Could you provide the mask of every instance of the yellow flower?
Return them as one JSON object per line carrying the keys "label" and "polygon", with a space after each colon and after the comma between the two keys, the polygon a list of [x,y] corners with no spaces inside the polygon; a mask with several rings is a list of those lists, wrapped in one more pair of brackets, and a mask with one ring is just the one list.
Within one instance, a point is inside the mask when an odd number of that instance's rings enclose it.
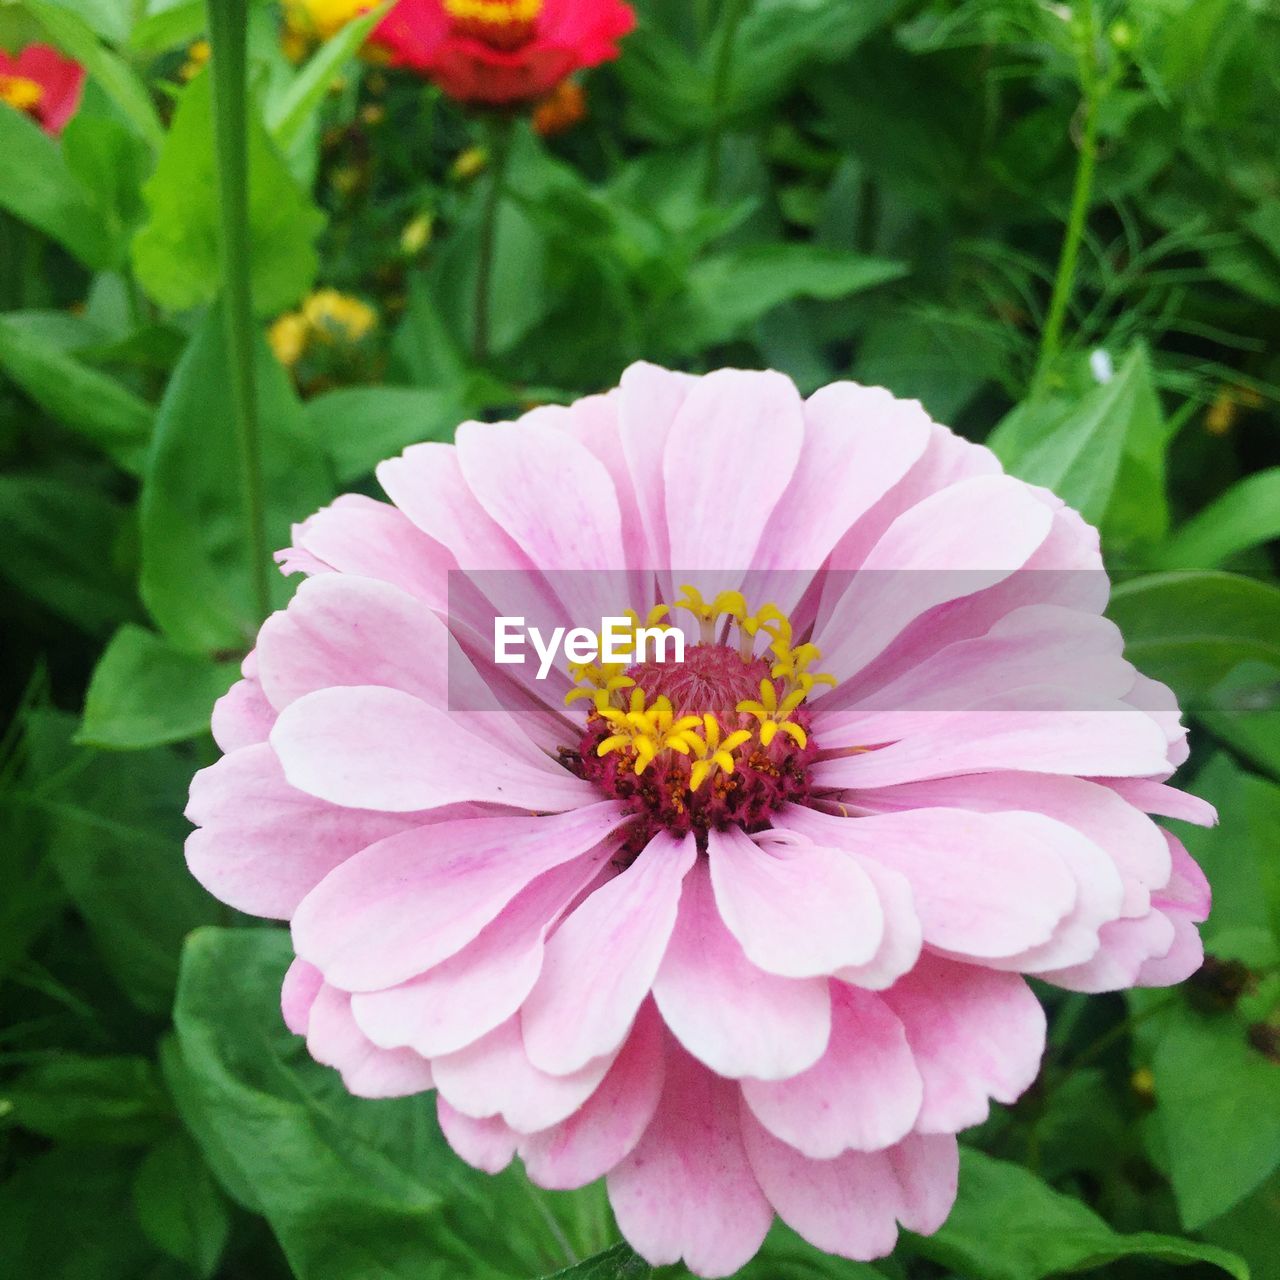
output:
{"label": "yellow flower", "polygon": [[327,40],[352,21],[373,7],[373,0],[283,0],[284,15],[287,27],[314,40]]}
{"label": "yellow flower", "polygon": [[191,81],[208,62],[211,54],[211,47],[207,39],[198,39],[188,46],[186,60],[179,70],[179,78],[184,81]]}
{"label": "yellow flower", "polygon": [[566,131],[584,119],[587,113],[585,92],[576,81],[565,79],[550,94],[535,106],[532,121],[535,132],[544,137],[550,137]]}
{"label": "yellow flower", "polygon": [[0,101],[22,112],[32,113],[38,107],[44,96],[44,88],[34,80],[18,75],[0,74]]}
{"label": "yellow flower", "polygon": [[287,368],[292,368],[304,353],[308,344],[310,333],[306,319],[299,312],[291,312],[282,315],[275,320],[269,328],[267,338],[272,351],[279,363]]}
{"label": "yellow flower", "polygon": [[470,147],[459,153],[455,159],[451,168],[451,174],[455,180],[465,181],[475,177],[485,169],[488,163],[488,152],[482,147]]}
{"label": "yellow flower", "polygon": [[357,343],[377,325],[377,313],[371,306],[356,297],[345,295],[331,288],[314,291],[302,304],[302,314],[311,333],[321,341],[332,344],[336,342]]}
{"label": "yellow flower", "polygon": [[406,224],[401,233],[400,244],[402,252],[408,256],[414,256],[421,252],[430,242],[433,228],[433,219],[430,213],[422,212]]}

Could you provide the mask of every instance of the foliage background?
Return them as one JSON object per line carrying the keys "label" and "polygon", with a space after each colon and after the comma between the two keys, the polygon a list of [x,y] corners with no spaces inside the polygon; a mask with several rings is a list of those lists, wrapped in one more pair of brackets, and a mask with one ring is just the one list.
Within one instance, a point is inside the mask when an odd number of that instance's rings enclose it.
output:
{"label": "foliage background", "polygon": [[[426,85],[352,58],[365,27],[348,28],[297,67],[281,53],[279,12],[263,2],[250,9],[252,287],[263,325],[323,284],[365,300],[379,323],[356,342],[338,325],[288,372],[258,343],[269,538],[346,487],[372,492],[371,465],[416,439],[448,438],[457,421],[604,388],[638,356],[686,367],[775,366],[808,390],[839,376],[884,384],[996,449],[1012,471],[1055,488],[1101,526],[1132,660],[1174,686],[1195,724],[1188,785],[1222,810],[1217,830],[1181,832],[1215,885],[1206,970],[1180,991],[1083,998],[1044,988],[1052,1044],[1039,1085],[968,1138],[959,1205],[945,1229],[873,1267],[824,1258],[780,1228],[745,1275],[755,1280],[959,1277],[1024,1280],[1096,1267],[1113,1276],[1280,1274],[1280,601],[1274,540],[1280,533],[1280,11],[1271,0],[858,0],[645,0],[621,61],[588,77],[589,119],[555,140],[518,132],[499,229],[490,361],[469,357],[484,131]],[[184,67],[206,17],[194,0],[5,0],[0,44],[53,41],[90,69],[83,107],[58,143],[0,106],[0,561],[4,734],[0,763],[0,1243],[8,1276],[76,1279],[540,1277],[576,1263],[576,1280],[648,1275],[617,1239],[600,1189],[547,1197],[511,1171],[490,1181],[448,1156],[424,1101],[357,1102],[279,1024],[276,989],[287,956],[283,934],[220,908],[187,875],[181,858],[187,780],[215,754],[205,726],[254,628],[223,332],[208,72]],[[1073,277],[1054,290],[1064,248],[1079,259]]]}

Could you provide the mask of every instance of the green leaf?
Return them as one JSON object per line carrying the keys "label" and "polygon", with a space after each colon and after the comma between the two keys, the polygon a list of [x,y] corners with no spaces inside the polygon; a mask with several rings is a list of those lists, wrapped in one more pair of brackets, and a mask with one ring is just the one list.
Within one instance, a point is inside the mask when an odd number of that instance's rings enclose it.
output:
{"label": "green leaf", "polygon": [[412,443],[431,440],[451,440],[456,427],[467,415],[467,406],[452,392],[400,387],[356,387],[336,390],[317,397],[304,406],[305,431],[320,443],[332,460],[338,480],[344,484],[369,474],[378,463],[397,454]]}
{"label": "green leaf", "polygon": [[298,1280],[399,1280],[407,1276],[446,1280],[462,1275],[480,1280],[545,1273],[556,1242],[544,1254],[529,1248],[533,1227],[512,1224],[512,1213],[529,1216],[529,1190],[514,1181],[514,1170],[492,1180],[467,1169],[449,1152],[436,1124],[434,1107],[421,1097],[374,1101],[352,1098],[335,1073],[310,1061],[300,1040],[282,1026],[278,987],[292,955],[286,931],[203,929],[188,938],[174,1011],[177,1045],[164,1055],[165,1070],[184,1118],[230,1195],[268,1218]]}
{"label": "green leaf", "polygon": [[10,1120],[52,1140],[77,1144],[147,1145],[173,1125],[173,1113],[153,1063],[141,1057],[90,1057],[66,1054],[25,1071],[0,1094],[11,1106]]}
{"label": "green leaf", "polygon": [[[144,188],[150,218],[132,241],[133,260],[139,281],[157,303],[173,310],[187,309],[214,299],[221,279],[210,77],[202,72],[184,90],[153,175]],[[319,264],[313,243],[325,220],[309,197],[297,185],[255,114],[251,112],[249,131],[250,214],[252,280],[255,308],[260,315],[278,314],[297,301],[313,282]]]}
{"label": "green leaf", "polygon": [[[1145,349],[1136,346],[1109,381],[1074,398],[1054,397],[1022,402],[1001,421],[986,442],[1009,471],[1026,481],[1048,487],[1092,523],[1100,526],[1117,502],[1115,520],[1124,536],[1158,536],[1163,522],[1162,420]],[[1116,484],[1124,470],[1128,487],[1119,498]],[[1154,504],[1154,517],[1142,515]]]}
{"label": "green leaf", "polygon": [[124,537],[127,515],[125,508],[90,487],[48,475],[15,473],[0,475],[0,576],[75,626],[91,634],[106,633],[139,612],[130,575],[124,571],[114,550]]}
{"label": "green leaf", "polygon": [[66,163],[60,146],[22,112],[0,109],[0,207],[54,239],[87,266],[96,271],[113,265],[118,249],[104,225],[94,198],[74,177]]}
{"label": "green leaf", "polygon": [[130,49],[145,54],[154,54],[166,51],[194,40],[205,30],[205,0],[144,0],[128,41]]}
{"label": "green leaf", "polygon": [[1208,1018],[1181,1006],[1166,1013],[1152,1059],[1157,1101],[1156,1118],[1164,1136],[1170,1175],[1182,1222],[1189,1230],[1198,1228],[1236,1205],[1280,1165],[1280,1070],[1249,1043],[1240,1019],[1224,1014]]}
{"label": "green leaf", "polygon": [[[256,631],[248,547],[241,505],[239,461],[227,379],[228,362],[220,310],[212,308],[200,323],[174,373],[158,411],[155,438],[145,473],[140,509],[142,559],[141,592],[151,614],[175,646],[197,653],[240,652]],[[303,430],[299,405],[285,375],[263,341],[258,340],[256,365],[260,415],[264,428],[261,444],[268,534],[272,548],[288,545],[290,524],[312,513],[333,494],[328,469],[318,444]],[[283,603],[291,591],[286,579],[272,574],[276,601]]]}
{"label": "green leaf", "polygon": [[35,1277],[62,1280],[136,1280],[147,1275],[158,1258],[140,1231],[132,1211],[130,1190],[136,1156],[108,1148],[82,1150],[58,1148],[24,1165],[0,1187],[0,1238],[4,1243],[5,1270],[17,1280]]}
{"label": "green leaf", "polygon": [[60,423],[88,438],[126,469],[136,473],[140,471],[143,452],[151,432],[153,412],[150,406],[111,378],[80,363],[9,316],[0,316],[0,366],[31,398]]}
{"label": "green leaf", "polygon": [[174,1133],[156,1145],[145,1157],[133,1185],[134,1206],[141,1229],[155,1246],[184,1264],[203,1280],[215,1275],[230,1231],[229,1205],[194,1142],[185,1132]]}
{"label": "green leaf", "polygon": [[620,1243],[581,1263],[555,1273],[545,1280],[644,1280],[652,1274],[652,1268],[625,1243]]}
{"label": "green leaf", "polygon": [[62,132],[62,148],[66,163],[77,180],[91,193],[108,234],[121,248],[117,258],[124,260],[123,249],[145,212],[142,197],[142,186],[151,169],[152,155],[146,144],[114,116],[80,109]]}
{"label": "green leaf", "polygon": [[1157,554],[1158,566],[1183,570],[1216,568],[1241,552],[1280,537],[1280,466],[1254,474],[1236,483],[1206,508],[1180,527]]}
{"label": "green leaf", "polygon": [[167,640],[144,628],[129,624],[117,631],[96,666],[87,692],[83,717],[76,739],[77,743],[111,749],[140,749],[184,740],[208,732],[213,703],[231,686],[238,674],[238,663],[214,661],[176,649]]}
{"label": "green leaf", "polygon": [[933,1237],[912,1239],[912,1250],[974,1280],[1036,1280],[1061,1273],[1091,1270],[1126,1257],[1146,1257],[1177,1265],[1207,1262],[1240,1280],[1248,1280],[1249,1272],[1244,1262],[1229,1251],[1195,1241],[1155,1233],[1119,1234],[1083,1203],[1054,1190],[1026,1169],[962,1147],[959,1196],[946,1224]]}
{"label": "green leaf", "polygon": [[683,351],[723,342],[744,334],[754,323],[779,304],[801,297],[834,301],[905,276],[907,269],[902,263],[845,252],[816,245],[781,243],[749,247],[706,257],[694,265],[688,276],[688,296],[678,308],[679,314],[665,329],[664,338]]}
{"label": "green leaf", "polygon": [[1171,685],[1184,700],[1205,692],[1243,661],[1254,660],[1280,666],[1280,588],[1245,577],[1220,572],[1151,574],[1122,583],[1113,591],[1108,613],[1125,634],[1125,655],[1143,672]]}
{"label": "green leaf", "polygon": [[378,6],[344,26],[315,52],[282,93],[271,103],[266,113],[266,124],[273,140],[282,153],[288,154],[301,137],[309,119],[318,109],[336,77],[348,61],[356,55],[369,33],[387,12],[394,0],[384,0]]}
{"label": "green leaf", "polygon": [[75,717],[43,711],[29,714],[26,739],[36,780],[27,799],[48,821],[47,853],[106,965],[130,1000],[147,1013],[166,1014],[171,1002],[182,940],[189,931],[217,917],[218,907],[188,873],[181,850],[190,828],[182,816],[194,761],[168,749],[123,753],[102,753],[72,744]]}
{"label": "green leaf", "polygon": [[1280,780],[1280,667],[1268,664],[1244,663],[1211,689],[1195,707],[1195,715],[1218,739],[1274,777]]}
{"label": "green leaf", "polygon": [[38,19],[56,45],[84,66],[88,74],[94,78],[146,142],[153,148],[159,147],[164,136],[164,131],[145,85],[128,64],[103,44],[87,22],[61,5],[42,0],[23,0],[24,7]]}

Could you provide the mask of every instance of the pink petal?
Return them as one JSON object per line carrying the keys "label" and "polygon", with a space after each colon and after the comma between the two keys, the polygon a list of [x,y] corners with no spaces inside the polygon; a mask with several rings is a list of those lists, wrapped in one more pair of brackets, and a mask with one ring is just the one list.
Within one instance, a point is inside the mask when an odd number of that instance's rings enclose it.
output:
{"label": "pink petal", "polygon": [[628,1038],[597,1090],[575,1113],[555,1127],[529,1135],[520,1144],[521,1156],[531,1182],[550,1189],[576,1189],[604,1176],[633,1150],[654,1116],[660,1098],[665,1072],[665,1038],[661,1021],[650,1003],[643,1004]]}
{"label": "pink petal", "polygon": [[600,461],[564,432],[528,420],[512,424],[463,423],[456,435],[457,458],[466,482],[485,511],[542,570],[617,570],[626,564],[621,539],[621,517],[610,474]]}
{"label": "pink petal", "polygon": [[1218,819],[1217,810],[1199,797],[1181,791],[1162,782],[1147,778],[1119,778],[1096,778],[1099,783],[1107,786],[1134,806],[1147,813],[1185,821],[1200,826],[1214,826]]}
{"label": "pink petal", "polygon": [[447,701],[448,636],[444,625],[432,610],[399,588],[371,579],[326,573],[303,582],[287,609],[269,616],[260,631],[257,649],[262,689],[278,711],[310,692],[331,687],[378,686],[400,690],[441,708]]}
{"label": "pink petal", "polygon": [[323,977],[319,971],[305,961],[295,958],[291,963],[283,979],[281,995],[281,1006],[283,1019],[289,1030],[298,1035],[306,1035],[312,1007],[323,983]]}
{"label": "pink petal", "polygon": [[1055,849],[1002,814],[978,814],[958,809],[923,809],[846,819],[799,808],[788,812],[788,826],[814,839],[876,860],[907,877],[926,944],[966,956],[985,958],[1015,955],[1049,939],[1058,924],[1076,904],[1076,882]]}
{"label": "pink petal", "polygon": [[598,864],[610,855],[600,846],[624,817],[618,804],[605,802],[562,815],[463,819],[403,833],[373,845],[332,872],[301,903],[291,923],[296,951],[322,970],[328,980],[350,991],[374,991],[408,980],[460,951],[526,886],[537,877],[594,850]]}
{"label": "pink petal", "polygon": [[721,919],[705,863],[701,858],[685,878],[677,922],[652,990],[663,1019],[687,1050],[719,1075],[735,1078],[750,1076],[772,1081],[797,1074],[814,1064],[826,1048],[831,1021],[826,979],[813,977],[800,980],[776,976],[753,965]]}
{"label": "pink petal", "polygon": [[449,814],[395,814],[335,807],[289,785],[271,748],[264,743],[234,751],[193,776],[186,816],[197,826],[184,845],[187,865],[197,880],[223,902],[250,914],[279,919],[288,919],[304,897],[331,871],[364,848],[398,832],[420,827]]}
{"label": "pink petal", "polygon": [[795,978],[829,974],[843,967],[864,964],[875,955],[883,936],[884,920],[876,890],[858,863],[841,850],[797,838],[773,840],[763,847],[736,827],[708,833],[710,871],[720,915],[753,963],[768,972]]}
{"label": "pink petal", "polygon": [[349,1092],[359,1097],[380,1098],[406,1096],[433,1088],[431,1065],[417,1054],[405,1049],[388,1051],[377,1048],[360,1031],[351,1014],[349,994],[324,983],[320,989],[311,1008],[307,1031],[307,1048],[318,1062],[338,1069]]}
{"label": "pink petal", "polygon": [[542,967],[544,938],[566,909],[600,872],[600,859],[577,858],[536,877],[468,945],[420,976],[388,989],[353,995],[353,1012],[362,1029],[375,1043],[388,1048],[407,1046],[429,1058],[459,1050],[514,1016],[532,988]]}
{"label": "pink petal", "polygon": [[[750,566],[768,519],[788,485],[800,456],[804,432],[802,404],[793,382],[778,373],[723,369],[701,377],[686,395],[667,439],[663,462],[667,526],[670,538],[670,565],[679,570],[717,570],[744,571]],[[750,442],[768,440],[767,466]]]}
{"label": "pink petal", "polygon": [[257,679],[241,679],[231,686],[230,690],[215,702],[212,712],[211,729],[215,742],[225,754],[243,747],[266,741],[276,717],[276,712],[266,698]]}
{"label": "pink petal", "polygon": [[683,1261],[698,1276],[710,1278],[728,1276],[753,1258],[769,1228],[773,1215],[749,1165],[742,1139],[737,1086],[702,1067],[675,1045],[669,1048],[665,1085],[658,1111],[639,1144],[608,1176],[608,1193],[620,1231],[631,1245],[654,1267]]}
{"label": "pink petal", "polygon": [[652,984],[674,927],[682,882],[697,854],[692,834],[681,840],[662,832],[653,838],[629,868],[594,892],[565,919],[546,946],[542,972],[522,1011],[523,1037],[531,1061],[542,1070],[564,1075],[581,1069],[591,1060],[617,1050]]}
{"label": "pink petal", "polygon": [[523,1042],[517,1016],[460,1051],[433,1060],[434,1077],[440,1093],[457,1111],[474,1118],[500,1116],[511,1128],[522,1134],[534,1133],[558,1124],[576,1112],[598,1088],[613,1062],[611,1054],[597,1059],[573,1074],[553,1075],[538,1070],[529,1060]]}
{"label": "pink petal", "polygon": [[1181,983],[1200,968],[1204,959],[1203,943],[1193,917],[1170,908],[1166,914],[1173,927],[1175,936],[1170,948],[1163,955],[1153,956],[1142,963],[1136,976],[1134,985],[1145,987],[1165,987]]}
{"label": "pink petal", "polygon": [[1212,899],[1210,886],[1202,870],[1189,853],[1182,842],[1168,832],[1162,832],[1167,842],[1170,853],[1171,865],[1170,879],[1155,896],[1160,906],[1172,906],[1181,909],[1195,922],[1203,922],[1211,911]]}
{"label": "pink petal", "polygon": [[298,567],[311,574],[323,569],[376,579],[396,585],[439,609],[447,608],[447,575],[453,560],[438,543],[422,534],[403,514],[391,506],[360,495],[347,494],[293,528],[293,548],[277,555],[287,573]]}
{"label": "pink petal", "polygon": [[809,1160],[771,1135],[747,1113],[742,1126],[753,1169],[779,1216],[810,1243],[827,1252],[864,1261],[890,1253],[897,1239],[895,1219],[907,1229],[927,1235],[939,1230],[956,1198],[959,1168],[958,1146],[953,1135],[909,1134],[902,1142],[879,1153],[847,1152],[832,1160]]}
{"label": "pink petal", "polygon": [[885,922],[882,941],[874,956],[864,964],[842,968],[833,975],[845,982],[871,990],[884,990],[913,967],[919,958],[923,942],[922,929],[909,882],[906,877],[871,858],[851,854],[876,888]]}
{"label": "pink petal", "polygon": [[905,782],[993,771],[1019,771],[1054,774],[1138,776],[1161,772],[1166,768],[1164,735],[1150,719],[1111,700],[1098,699],[1096,707],[1087,707],[1085,697],[1043,686],[1025,688],[959,712],[938,712],[929,726],[888,747],[818,762],[813,779],[823,786],[851,789],[879,788]]}
{"label": "pink petal", "polygon": [[922,1133],[952,1133],[983,1121],[989,1112],[988,1097],[1011,1104],[1035,1079],[1045,1044],[1045,1014],[1022,977],[925,955],[918,966],[882,996],[901,1020],[924,1083],[924,1101],[915,1128]]}
{"label": "pink petal", "polygon": [[902,1140],[912,1129],[923,1102],[923,1084],[900,1020],[879,997],[838,982],[831,983],[832,1031],[826,1053],[815,1065],[800,1074],[775,1082],[744,1080],[743,1097],[757,1119],[776,1137],[807,1157],[829,1160],[849,1149],[864,1151],[880,1150]]}
{"label": "pink petal", "polygon": [[1175,929],[1171,919],[1159,909],[1152,909],[1140,917],[1118,920],[1103,926],[1099,935],[1100,944],[1097,952],[1084,962],[1039,974],[1041,978],[1069,990],[1094,993],[1126,989],[1138,984],[1138,976],[1147,961],[1167,955],[1175,940]]}
{"label": "pink petal", "polygon": [[514,1157],[519,1136],[498,1116],[477,1119],[464,1115],[456,1110],[442,1097],[437,1096],[437,1113],[441,1130],[453,1151],[473,1167],[490,1174],[497,1174],[506,1168]]}
{"label": "pink petal", "polygon": [[562,810],[590,801],[596,792],[550,759],[540,768],[515,751],[504,751],[459,727],[455,716],[399,690],[373,686],[322,689],[303,696],[283,710],[270,737],[290,784],[333,804],[395,812],[421,810],[464,801],[480,801],[539,811]]}

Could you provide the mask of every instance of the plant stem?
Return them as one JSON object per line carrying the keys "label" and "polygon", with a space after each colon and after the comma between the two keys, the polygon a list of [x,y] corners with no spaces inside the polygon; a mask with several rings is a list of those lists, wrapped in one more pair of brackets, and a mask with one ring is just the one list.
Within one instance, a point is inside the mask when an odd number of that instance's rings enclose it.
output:
{"label": "plant stem", "polygon": [[725,0],[722,17],[722,34],[713,69],[711,106],[712,116],[707,142],[707,158],[704,182],[704,195],[707,200],[713,200],[720,182],[721,156],[723,142],[725,102],[732,70],[733,56],[738,29],[750,6],[751,0]]}
{"label": "plant stem", "polygon": [[241,492],[255,613],[260,622],[270,611],[270,558],[265,519],[260,430],[255,373],[255,339],[250,270],[251,253],[248,203],[247,69],[246,64],[247,0],[207,0],[207,21],[210,42],[223,284],[223,312],[229,361],[230,383],[240,465]]}
{"label": "plant stem", "polygon": [[1092,0],[1079,0],[1072,18],[1082,96],[1083,117],[1080,146],[1066,228],[1047,316],[1042,334],[1031,390],[1033,394],[1043,389],[1048,374],[1060,351],[1063,330],[1074,287],[1076,269],[1091,199],[1098,147],[1098,118],[1102,95],[1097,56],[1099,34]]}
{"label": "plant stem", "polygon": [[493,118],[489,124],[490,156],[490,175],[481,217],[480,240],[478,249],[474,312],[473,356],[477,365],[488,363],[490,336],[490,310],[493,272],[497,238],[497,222],[514,132],[514,118],[504,115]]}

